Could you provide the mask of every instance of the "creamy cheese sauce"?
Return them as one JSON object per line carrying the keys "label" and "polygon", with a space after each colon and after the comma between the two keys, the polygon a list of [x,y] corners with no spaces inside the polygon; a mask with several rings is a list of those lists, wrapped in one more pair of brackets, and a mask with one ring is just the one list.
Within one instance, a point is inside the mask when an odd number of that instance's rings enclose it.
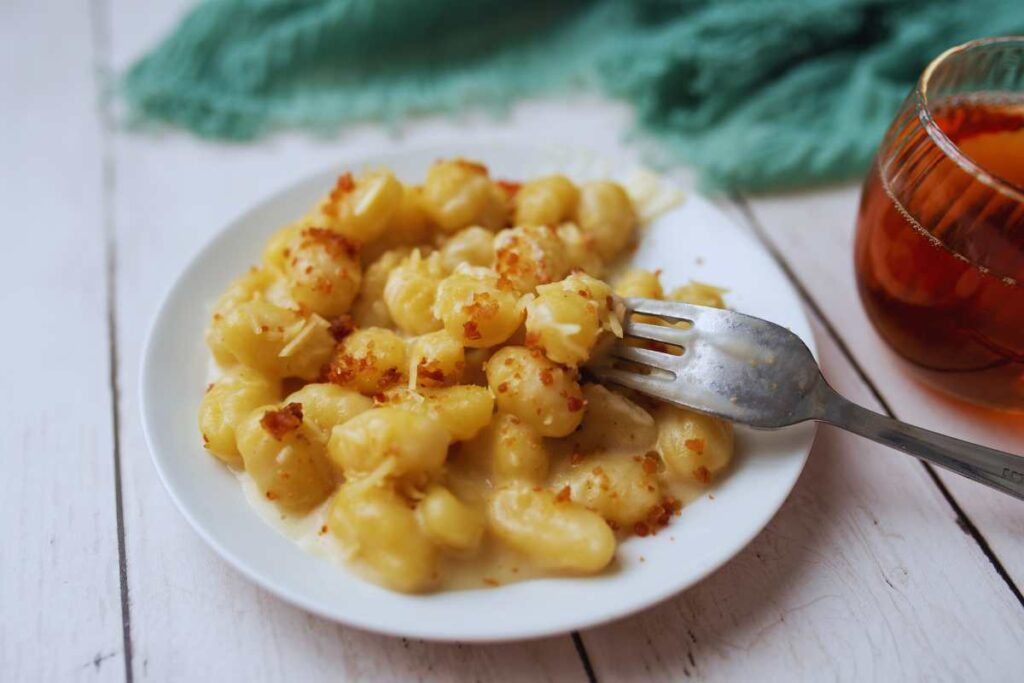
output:
{"label": "creamy cheese sauce", "polygon": [[[324,559],[369,581],[377,583],[373,569],[360,562],[357,550],[346,548],[327,528],[327,514],[330,503],[329,499],[305,515],[287,514],[263,496],[252,478],[245,471],[235,471],[248,503],[265,522],[293,542],[305,552]],[[485,534],[480,548],[472,554],[462,557],[447,553],[438,564],[438,590],[460,590],[486,588],[553,575],[550,569],[538,567],[529,559],[495,540],[490,534]],[[483,510],[487,497],[493,489],[492,482],[467,468],[461,467],[457,458],[448,469],[446,483],[452,492],[464,502]],[[552,457],[552,468],[546,487],[556,490],[562,486],[571,468],[571,444],[552,444],[548,451]],[[661,473],[658,477],[662,489],[685,506],[708,492],[708,488],[695,485]],[[637,455],[637,448],[604,451],[592,454],[587,459],[614,458],[631,458]],[[617,535],[619,542],[632,535],[631,530],[618,530]],[[613,563],[605,572],[615,570]],[[659,533],[667,533],[671,524]]]}

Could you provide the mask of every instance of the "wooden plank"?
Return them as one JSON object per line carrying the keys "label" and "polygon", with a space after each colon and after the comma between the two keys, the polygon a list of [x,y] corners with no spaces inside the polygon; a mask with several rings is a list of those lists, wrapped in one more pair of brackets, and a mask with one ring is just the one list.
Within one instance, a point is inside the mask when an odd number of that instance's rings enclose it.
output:
{"label": "wooden plank", "polygon": [[96,110],[93,64],[96,59],[87,4],[8,2],[0,6],[0,86],[7,95],[0,113],[0,155],[6,168],[0,187],[0,215],[7,258],[0,274],[0,307],[5,313],[4,361],[0,366],[0,414],[4,418],[0,447],[4,470],[0,480],[0,535],[4,547],[0,574],[0,679],[10,681],[79,680],[120,680],[124,676],[110,392],[102,171],[102,126]]}
{"label": "wooden plank", "polygon": [[[899,419],[976,443],[1024,455],[1024,417],[982,409],[944,397],[911,378],[893,352],[877,336],[860,304],[853,273],[852,251],[859,187],[848,186],[827,191],[749,200],[749,206],[758,224],[842,339],[878,392]],[[1024,586],[1024,546],[1019,542],[1024,535],[1024,506],[1019,501],[953,474],[937,469],[939,476],[1019,588]]]}
{"label": "wooden plank", "polygon": [[[744,552],[708,579],[678,598],[632,618],[582,634],[599,680],[677,681],[685,677],[706,680],[1013,680],[1024,637],[1020,608],[973,540],[959,531],[953,513],[920,464],[864,440],[828,427],[822,427],[805,471],[782,511]],[[872,396],[821,324],[814,324],[825,374],[841,393],[872,408]]]}

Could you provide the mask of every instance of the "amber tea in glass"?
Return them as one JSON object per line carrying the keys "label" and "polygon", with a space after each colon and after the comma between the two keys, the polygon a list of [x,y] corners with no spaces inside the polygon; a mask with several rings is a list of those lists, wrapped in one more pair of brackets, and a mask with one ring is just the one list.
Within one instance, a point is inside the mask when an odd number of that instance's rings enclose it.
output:
{"label": "amber tea in glass", "polygon": [[881,336],[905,359],[917,375],[935,387],[974,402],[1004,409],[1024,410],[1024,38],[1000,38],[972,42],[948,51],[931,63],[904,104],[883,141],[863,189],[857,227],[855,261],[860,296],[868,314]]}

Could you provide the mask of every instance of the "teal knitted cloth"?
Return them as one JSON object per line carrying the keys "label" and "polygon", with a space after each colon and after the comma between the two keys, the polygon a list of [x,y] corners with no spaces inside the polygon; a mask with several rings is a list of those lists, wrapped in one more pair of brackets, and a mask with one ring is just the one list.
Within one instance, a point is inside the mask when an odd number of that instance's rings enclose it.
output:
{"label": "teal knitted cloth", "polygon": [[210,137],[245,141],[284,126],[328,131],[353,120],[398,121],[411,114],[477,107],[501,109],[517,98],[576,88],[596,88],[634,104],[641,132],[655,139],[661,163],[683,162],[698,167],[706,188],[764,190],[844,179],[862,172],[895,110],[927,62],[947,47],[977,37],[1024,32],[1023,0],[462,0],[207,0],[199,4],[162,43],[125,73],[121,89],[136,119],[168,122]]}

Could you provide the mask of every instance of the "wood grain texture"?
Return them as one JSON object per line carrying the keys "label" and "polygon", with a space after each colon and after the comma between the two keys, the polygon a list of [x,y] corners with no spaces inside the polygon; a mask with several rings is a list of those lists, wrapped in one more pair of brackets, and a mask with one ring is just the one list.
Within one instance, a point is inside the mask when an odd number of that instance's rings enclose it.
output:
{"label": "wood grain texture", "polygon": [[[753,199],[748,204],[757,223],[847,346],[861,368],[897,418],[963,439],[1018,454],[1024,454],[1024,417],[986,410],[942,396],[911,378],[896,355],[877,336],[861,306],[855,284],[852,260],[852,247],[859,193],[858,186],[847,186],[829,191]],[[1024,504],[962,477],[936,469],[945,485],[988,543],[1019,589],[1024,586],[1024,546],[1019,542],[1024,535]]]}
{"label": "wood grain texture", "polygon": [[0,681],[119,680],[124,676],[109,372],[102,172],[102,125],[97,115],[93,71],[95,58],[87,5],[50,2],[10,2],[0,5],[0,86],[6,97],[0,112],[0,157],[5,165],[0,186],[0,221],[6,257],[0,276],[0,305],[5,317],[0,368],[0,410],[5,426],[0,431],[0,554]]}
{"label": "wood grain texture", "polygon": [[[696,587],[676,599],[627,620],[582,634],[600,680],[851,680],[1013,680],[1024,635],[1020,608],[973,540],[958,529],[953,514],[923,468],[911,459],[894,457],[882,447],[828,427],[821,427],[807,467],[782,511],[743,553]],[[872,408],[871,395],[822,326],[814,323],[826,377],[845,395]]]}

